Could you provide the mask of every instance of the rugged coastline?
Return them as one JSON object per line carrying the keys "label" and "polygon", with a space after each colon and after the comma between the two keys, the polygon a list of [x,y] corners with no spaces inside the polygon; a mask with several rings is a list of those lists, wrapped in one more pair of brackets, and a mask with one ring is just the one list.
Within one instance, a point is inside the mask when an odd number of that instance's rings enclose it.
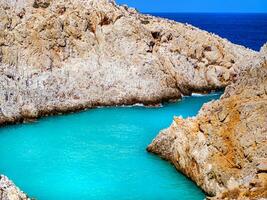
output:
{"label": "rugged coastline", "polygon": [[196,117],[187,119],[175,118],[170,128],[162,131],[147,149],[149,151],[157,154],[174,164],[176,168],[194,181],[210,196],[216,196],[211,199],[267,199],[267,148],[266,144],[267,130],[267,69],[266,52],[262,49],[263,56],[261,65],[258,65],[240,74],[236,82],[227,87],[221,99],[208,103],[204,106]]}
{"label": "rugged coastline", "polygon": [[251,67],[258,59],[259,53],[231,43],[217,36],[190,26],[146,15],[141,15],[134,10],[123,6],[118,6],[112,1],[103,0],[99,1],[91,0],[82,4],[80,0],[64,1],[37,1],[29,0],[27,1],[2,1],[1,7],[0,75],[1,101],[0,124],[21,121],[45,115],[71,111],[98,106],[121,105],[129,105],[137,103],[152,104],[179,98],[183,95],[189,95],[193,92],[209,91],[223,88],[230,83],[241,70]]}
{"label": "rugged coastline", "polygon": [[[237,82],[233,87],[245,87],[242,82],[251,76],[243,74],[247,71],[255,72],[258,79],[253,75],[253,80],[259,85],[266,85],[266,74],[259,72],[265,70],[266,61],[263,55],[267,48],[260,53],[232,43],[215,35],[191,26],[147,15],[140,14],[134,9],[117,5],[111,0],[90,0],[86,1],[78,0],[0,0],[0,125],[31,120],[42,116],[76,111],[99,106],[130,105],[141,103],[146,105],[157,104],[165,101],[176,100],[185,95],[189,95],[195,92],[207,92],[224,88],[233,82]],[[173,162],[178,168],[195,181],[209,194],[214,195],[222,194],[224,189],[230,189],[215,181],[218,187],[198,180],[202,172],[185,171],[177,161],[178,154],[173,155],[172,148],[174,140],[171,135],[176,135],[178,131],[164,131],[152,144],[148,149]],[[181,119],[176,119],[174,123],[183,124],[188,134],[193,134],[195,130],[190,129],[191,124]],[[215,107],[223,106],[233,86],[229,86],[222,98],[222,106],[220,100]],[[261,100],[266,107],[266,88]],[[255,97],[254,87],[252,87],[249,99]],[[258,113],[258,117],[263,117],[265,113]],[[209,111],[208,115],[212,115],[214,111]],[[204,107],[201,113],[206,112]],[[187,156],[191,157],[189,153],[183,156]],[[246,99],[240,94],[241,99]]]}

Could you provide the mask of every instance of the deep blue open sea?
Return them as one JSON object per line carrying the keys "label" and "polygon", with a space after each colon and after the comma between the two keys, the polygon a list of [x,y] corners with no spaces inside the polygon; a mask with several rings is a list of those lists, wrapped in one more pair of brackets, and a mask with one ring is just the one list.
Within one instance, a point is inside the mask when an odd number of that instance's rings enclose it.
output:
{"label": "deep blue open sea", "polygon": [[170,19],[176,21],[193,25],[197,27],[216,34],[220,36],[229,40],[234,43],[239,44],[257,51],[261,48],[263,44],[267,42],[267,14],[216,14],[212,13],[208,14],[201,13],[196,14],[192,13],[153,13],[152,15]]}

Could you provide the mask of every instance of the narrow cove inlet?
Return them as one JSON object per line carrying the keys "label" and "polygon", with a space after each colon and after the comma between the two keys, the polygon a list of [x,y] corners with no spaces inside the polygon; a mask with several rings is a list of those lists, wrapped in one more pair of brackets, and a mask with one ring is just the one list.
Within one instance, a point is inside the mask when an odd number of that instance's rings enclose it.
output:
{"label": "narrow cove inlet", "polygon": [[203,192],[191,181],[176,171],[172,165],[151,154],[146,152],[146,147],[158,133],[162,129],[169,126],[174,116],[195,116],[203,104],[209,101],[220,97],[220,93],[214,93],[209,95],[186,97],[175,103],[170,103],[158,108],[132,107],[121,107],[99,108],[73,114],[43,118],[34,123],[9,126],[0,129],[0,170],[14,181],[24,191],[30,196],[40,200],[107,199],[121,200],[132,199],[180,199],[202,200],[205,196]]}

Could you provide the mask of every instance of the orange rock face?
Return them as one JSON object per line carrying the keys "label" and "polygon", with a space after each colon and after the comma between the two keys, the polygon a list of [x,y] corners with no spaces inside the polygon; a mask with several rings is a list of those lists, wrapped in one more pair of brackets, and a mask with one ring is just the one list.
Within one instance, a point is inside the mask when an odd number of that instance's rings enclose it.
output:
{"label": "orange rock face", "polygon": [[170,160],[177,168],[194,181],[205,191],[215,199],[256,199],[267,198],[267,66],[266,59],[263,57],[261,65],[256,66],[245,72],[241,73],[237,82],[227,87],[224,94],[221,99],[204,105],[197,117],[187,119],[175,118],[173,123],[170,128],[163,130],[148,148],[148,151],[158,154],[165,159]]}

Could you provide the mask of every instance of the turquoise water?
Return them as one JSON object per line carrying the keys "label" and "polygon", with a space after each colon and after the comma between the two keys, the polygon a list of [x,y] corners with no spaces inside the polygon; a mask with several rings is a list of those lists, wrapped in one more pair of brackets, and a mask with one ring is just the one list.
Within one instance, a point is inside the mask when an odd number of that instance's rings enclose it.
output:
{"label": "turquoise water", "polygon": [[204,199],[204,194],[195,184],[174,169],[172,165],[154,155],[147,153],[145,149],[162,128],[168,127],[172,121],[174,115],[186,117],[195,115],[202,105],[209,100],[219,98],[219,94],[212,94],[207,96],[187,97],[176,103],[167,104],[160,108],[129,107],[107,108],[99,108],[75,114],[43,118],[36,123],[11,126],[0,128],[0,172],[8,176],[25,192],[39,200],[199,200]]}

